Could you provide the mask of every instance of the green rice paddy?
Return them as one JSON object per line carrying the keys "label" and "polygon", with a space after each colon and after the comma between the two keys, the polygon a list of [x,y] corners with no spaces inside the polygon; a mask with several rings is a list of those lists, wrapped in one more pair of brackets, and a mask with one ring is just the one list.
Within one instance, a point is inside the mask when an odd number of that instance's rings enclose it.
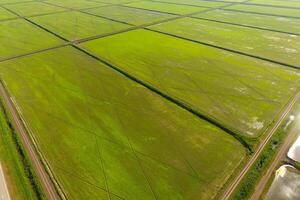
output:
{"label": "green rice paddy", "polygon": [[187,5],[191,5],[203,7],[219,7],[223,6],[228,5],[228,3],[215,1],[210,1],[194,0],[187,0],[183,1],[179,0],[160,0],[160,2],[172,3],[177,4]]}
{"label": "green rice paddy", "polygon": [[36,15],[45,14],[63,11],[65,10],[67,10],[60,7],[55,6],[51,5],[47,5],[40,2],[24,2],[26,3],[14,4],[10,4],[3,6],[6,8],[22,16],[27,16]]}
{"label": "green rice paddy", "polygon": [[16,17],[17,16],[12,13],[8,11],[3,8],[0,7],[0,21],[3,20],[11,19],[16,18]]}
{"label": "green rice paddy", "polygon": [[257,14],[245,13],[223,10],[215,10],[213,11],[194,15],[194,17],[198,17],[204,19],[214,20],[242,25],[251,26],[260,28],[265,29],[276,30],[274,31],[288,32],[294,34],[300,34],[300,19],[291,18],[287,18],[275,16],[268,16]]}
{"label": "green rice paddy", "polygon": [[59,0],[61,1],[53,0],[46,0],[45,2],[46,4],[55,5],[59,7],[65,7],[71,9],[83,9],[107,5],[107,4],[99,2],[94,1],[80,0],[75,0],[77,1],[71,0]]}
{"label": "green rice paddy", "polygon": [[290,34],[283,34],[275,32],[242,27],[204,20],[188,18],[183,18],[181,19],[159,24],[150,28],[155,30],[193,40],[230,49],[235,50],[252,55],[299,67],[300,69],[300,36]]}
{"label": "green rice paddy", "polygon": [[[208,47],[191,42],[157,33],[145,30],[138,30],[91,41],[83,44],[83,48],[127,72],[152,85],[157,88],[202,112],[217,119],[226,125],[237,129],[243,134],[251,136],[256,136],[263,132],[265,127],[267,127],[280,107],[285,104],[290,97],[289,93],[293,95],[299,82],[299,73],[294,70],[286,70],[277,65],[264,62]],[[126,44],[126,49],[121,47]],[[243,66],[250,66],[247,69]]]}
{"label": "green rice paddy", "polygon": [[163,3],[159,2],[145,1],[139,1],[141,2],[137,2],[126,4],[126,6],[144,9],[149,10],[157,11],[174,14],[188,14],[206,10],[208,9],[204,7],[197,7],[186,5],[180,5]]}
{"label": "green rice paddy", "polygon": [[123,29],[128,29],[130,26],[116,22],[105,19],[74,11],[70,12],[66,12],[50,15],[39,16],[32,18],[34,22],[46,28],[51,31],[56,33],[65,38],[69,40],[76,40],[90,37],[98,35],[107,34],[122,30]]}
{"label": "green rice paddy", "polygon": [[265,5],[278,6],[294,8],[300,8],[300,2],[298,1],[290,1],[287,3],[286,1],[270,0],[253,0],[248,3],[252,4]]}
{"label": "green rice paddy", "polygon": [[[157,196],[172,195],[173,199],[179,199],[191,197],[195,199],[212,197],[233,172],[245,155],[242,145],[232,137],[219,129],[171,103],[161,98],[156,94],[126,78],[111,69],[71,47],[66,47],[39,54],[1,63],[0,67],[1,77],[20,109],[22,115],[52,167],[67,193],[72,199],[93,198],[95,194],[103,194],[103,199],[108,192],[126,199],[154,199],[151,187]],[[69,183],[74,183],[74,176],[80,185]],[[55,146],[49,149],[49,142]],[[85,181],[96,187],[89,187]],[[210,192],[198,192],[209,189]],[[97,187],[103,188],[99,192]],[[149,178],[151,183],[146,183]]]}
{"label": "green rice paddy", "polygon": [[287,17],[300,18],[300,14],[299,9],[284,8],[274,7],[268,7],[256,5],[234,5],[232,6],[225,8],[229,10],[244,12],[255,13],[266,15],[269,15]]}
{"label": "green rice paddy", "polygon": [[[0,79],[9,94],[37,147],[41,152],[59,185],[68,199],[91,199],[200,200],[217,199],[249,158],[270,127],[274,123],[290,100],[299,91],[300,71],[300,14],[298,9],[286,8],[297,6],[298,2],[276,0],[260,1],[227,0],[219,1],[191,0],[50,0],[42,1],[0,0]],[[11,169],[11,177],[19,177],[15,174],[20,168],[19,164],[16,169]],[[3,155],[14,151],[5,151],[0,146],[0,160]]]}
{"label": "green rice paddy", "polygon": [[169,14],[163,13],[146,10],[142,10],[140,9],[127,7],[119,6],[105,6],[107,7],[102,7],[86,10],[85,12],[102,17],[104,17],[115,20],[135,25],[141,25],[148,24],[161,21],[162,20],[171,18],[176,16]]}
{"label": "green rice paddy", "polygon": [[63,42],[62,40],[33,25],[26,21],[22,19],[12,20],[4,21],[0,22],[0,40],[1,44],[0,53],[0,60],[7,58],[12,57],[23,54],[32,53],[30,52],[41,50],[45,48],[50,48],[62,44]]}

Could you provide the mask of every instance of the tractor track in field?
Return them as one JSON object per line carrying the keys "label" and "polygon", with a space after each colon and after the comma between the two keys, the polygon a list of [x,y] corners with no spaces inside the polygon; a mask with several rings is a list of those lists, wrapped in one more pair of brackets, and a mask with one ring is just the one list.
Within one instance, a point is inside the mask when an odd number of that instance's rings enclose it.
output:
{"label": "tractor track in field", "polygon": [[300,97],[300,92],[298,92],[291,100],[283,111],[279,118],[273,125],[266,134],[265,138],[264,139],[259,145],[257,149],[249,160],[247,164],[243,167],[243,169],[234,179],[225,191],[221,197],[221,200],[226,200],[230,199],[231,196],[240,183],[247,173],[251,168],[266,146],[278,128],[284,120]]}
{"label": "tractor track in field", "polygon": [[52,200],[57,200],[61,199],[53,182],[49,175],[49,172],[47,172],[43,163],[41,159],[36,150],[36,148],[31,139],[24,124],[17,111],[14,104],[5,88],[5,87],[1,80],[0,85],[0,92],[7,109],[9,111],[14,127],[19,135],[22,141],[23,145],[26,150],[41,184],[47,199]]}

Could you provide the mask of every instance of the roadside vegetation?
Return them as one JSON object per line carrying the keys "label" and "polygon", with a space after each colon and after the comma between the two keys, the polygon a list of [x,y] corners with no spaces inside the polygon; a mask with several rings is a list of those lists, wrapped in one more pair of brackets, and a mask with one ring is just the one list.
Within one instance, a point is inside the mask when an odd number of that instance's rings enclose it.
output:
{"label": "roadside vegetation", "polygon": [[[292,126],[291,123],[287,128],[286,125],[289,119],[290,118],[288,118],[284,120],[284,121],[274,135],[261,154],[258,158],[253,166],[248,172],[244,178],[241,182],[237,189],[234,193],[231,199],[234,200],[247,200],[251,196],[254,191],[256,185],[264,174],[264,173],[268,168],[276,154],[281,146],[281,145],[286,137],[288,132]],[[299,110],[299,102],[298,102],[291,113],[297,109]]]}
{"label": "roadside vegetation", "polygon": [[4,107],[2,100],[0,100],[0,157],[1,165],[3,166],[6,179],[7,179],[7,183],[12,200],[39,200],[46,199],[39,184],[34,171],[33,170],[28,157],[22,146],[22,143],[19,138],[12,125]]}

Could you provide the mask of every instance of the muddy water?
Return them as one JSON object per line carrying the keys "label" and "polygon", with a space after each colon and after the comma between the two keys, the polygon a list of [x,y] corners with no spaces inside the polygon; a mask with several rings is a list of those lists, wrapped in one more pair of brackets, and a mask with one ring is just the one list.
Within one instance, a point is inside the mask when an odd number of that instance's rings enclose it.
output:
{"label": "muddy water", "polygon": [[265,197],[265,200],[299,200],[300,198],[300,172],[295,169],[294,167],[287,165],[282,165],[276,172],[276,174],[272,184],[268,192]]}

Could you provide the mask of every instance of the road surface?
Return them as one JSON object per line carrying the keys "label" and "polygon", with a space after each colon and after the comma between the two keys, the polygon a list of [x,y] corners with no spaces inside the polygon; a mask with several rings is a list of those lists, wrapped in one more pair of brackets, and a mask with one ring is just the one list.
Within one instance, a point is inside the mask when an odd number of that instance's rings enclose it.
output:
{"label": "road surface", "polygon": [[231,196],[244,177],[255,162],[261,153],[272,137],[273,135],[294,106],[294,105],[300,97],[300,92],[298,92],[289,103],[286,107],[285,109],[282,113],[280,117],[269,130],[266,134],[265,138],[263,140],[259,145],[257,149],[241,172],[237,175],[231,184],[230,184],[221,197],[221,200],[228,200]]}
{"label": "road surface", "polygon": [[288,133],[288,134],[284,142],[280,148],[276,156],[273,160],[270,166],[263,176],[260,181],[256,186],[255,192],[253,193],[251,198],[249,199],[252,200],[258,200],[264,190],[266,185],[271,177],[273,173],[276,169],[277,168],[279,163],[285,159],[288,151],[292,144],[300,133],[300,123],[299,119],[296,123]]}
{"label": "road surface", "polygon": [[4,175],[4,174],[1,164],[0,165],[0,200],[10,200],[10,196],[8,190],[6,182]]}
{"label": "road surface", "polygon": [[26,129],[15,108],[13,103],[10,98],[8,93],[5,88],[2,82],[0,82],[0,93],[6,105],[6,107],[12,119],[13,124],[22,141],[24,147],[32,163],[36,173],[39,179],[44,190],[44,192],[48,200],[56,200],[60,199],[58,194],[52,181],[45,169],[45,168],[36,151],[34,145],[31,140],[29,135],[27,133]]}

